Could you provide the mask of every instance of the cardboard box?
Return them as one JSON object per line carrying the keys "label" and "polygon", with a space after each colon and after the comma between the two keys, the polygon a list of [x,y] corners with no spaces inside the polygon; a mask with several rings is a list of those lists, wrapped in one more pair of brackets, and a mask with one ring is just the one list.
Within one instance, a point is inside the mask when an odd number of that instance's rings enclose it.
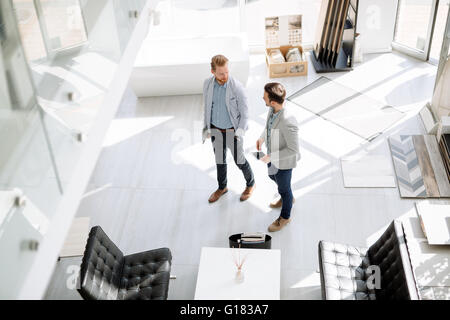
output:
{"label": "cardboard box", "polygon": [[[287,46],[282,46],[278,48],[266,48],[265,52],[266,54],[266,61],[268,69],[268,74],[270,78],[288,77],[295,76],[303,76],[307,75],[308,69],[308,63],[304,52],[302,46],[293,46],[289,45]],[[288,50],[295,47],[298,48],[302,57],[303,61],[295,62],[272,63],[271,61],[270,54],[272,50],[279,49],[285,58]]]}
{"label": "cardboard box", "polygon": [[[266,49],[266,60],[269,78],[274,78],[296,76],[302,76],[307,75],[308,67],[308,63],[301,44],[302,42],[302,15],[289,15],[285,16],[267,17],[265,21]],[[288,50],[292,48],[298,48],[303,61],[293,62],[273,63],[270,57],[271,50],[279,49],[285,58]]]}

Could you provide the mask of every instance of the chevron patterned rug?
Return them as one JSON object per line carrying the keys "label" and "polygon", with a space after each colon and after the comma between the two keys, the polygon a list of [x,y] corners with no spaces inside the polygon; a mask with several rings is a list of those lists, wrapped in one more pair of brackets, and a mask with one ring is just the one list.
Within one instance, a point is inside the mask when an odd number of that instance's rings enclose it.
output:
{"label": "chevron patterned rug", "polygon": [[426,199],[427,195],[418,159],[414,146],[412,136],[398,136],[389,138],[391,151],[398,182],[400,193],[402,197],[410,197],[417,198],[422,197]]}
{"label": "chevron patterned rug", "polygon": [[400,196],[404,198],[445,198],[450,197],[450,184],[444,172],[442,159],[437,151],[437,142],[435,136],[427,135],[400,135],[389,137],[389,143],[392,157],[397,178]]}

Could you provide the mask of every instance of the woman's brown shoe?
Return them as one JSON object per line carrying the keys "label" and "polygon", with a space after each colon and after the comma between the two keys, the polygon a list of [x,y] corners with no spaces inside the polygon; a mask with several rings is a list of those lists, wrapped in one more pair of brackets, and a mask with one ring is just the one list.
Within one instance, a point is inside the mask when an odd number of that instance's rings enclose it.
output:
{"label": "woman's brown shoe", "polygon": [[219,200],[221,196],[228,192],[228,188],[224,188],[226,189],[217,189],[210,197],[208,201],[210,202],[208,203],[213,203]]}

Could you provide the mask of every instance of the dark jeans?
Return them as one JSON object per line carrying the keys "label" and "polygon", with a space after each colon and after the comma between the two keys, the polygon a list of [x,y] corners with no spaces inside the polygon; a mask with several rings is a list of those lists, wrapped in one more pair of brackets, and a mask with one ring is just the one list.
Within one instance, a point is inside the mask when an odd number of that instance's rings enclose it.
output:
{"label": "dark jeans", "polygon": [[280,194],[282,201],[282,208],[280,216],[285,219],[289,219],[292,207],[293,201],[293,194],[291,188],[292,169],[284,170],[278,169],[270,163],[268,165],[269,177],[277,184],[278,188],[278,193]]}
{"label": "dark jeans", "polygon": [[235,137],[234,130],[227,130],[227,132],[222,132],[216,129],[212,129],[211,136],[215,157],[217,169],[217,177],[219,189],[224,189],[227,185],[227,165],[226,161],[227,153],[227,149],[231,150],[235,163],[242,172],[246,181],[247,188],[253,186],[255,183],[254,175],[250,166],[244,155],[243,142],[241,137],[239,140]]}

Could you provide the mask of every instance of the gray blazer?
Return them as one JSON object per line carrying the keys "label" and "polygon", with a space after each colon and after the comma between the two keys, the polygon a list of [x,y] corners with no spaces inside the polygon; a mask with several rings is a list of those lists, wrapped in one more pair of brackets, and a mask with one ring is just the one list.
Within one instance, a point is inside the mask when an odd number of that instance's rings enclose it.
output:
{"label": "gray blazer", "polygon": [[[243,137],[248,128],[248,106],[247,97],[243,85],[236,79],[230,76],[229,79],[226,92],[226,104],[231,121],[235,130],[235,134],[238,136]],[[205,80],[203,87],[204,109],[203,143],[206,139],[206,135],[210,132],[211,126],[211,116],[213,97],[215,76],[212,76]]]}
{"label": "gray blazer", "polygon": [[[271,163],[277,168],[283,170],[295,168],[301,157],[299,150],[298,125],[296,118],[288,113],[289,111],[285,107],[278,112],[282,112],[275,120],[272,127],[270,140],[271,142],[271,155],[270,153]],[[265,129],[260,138],[267,142],[267,129],[270,112],[269,112],[266,123]]]}

